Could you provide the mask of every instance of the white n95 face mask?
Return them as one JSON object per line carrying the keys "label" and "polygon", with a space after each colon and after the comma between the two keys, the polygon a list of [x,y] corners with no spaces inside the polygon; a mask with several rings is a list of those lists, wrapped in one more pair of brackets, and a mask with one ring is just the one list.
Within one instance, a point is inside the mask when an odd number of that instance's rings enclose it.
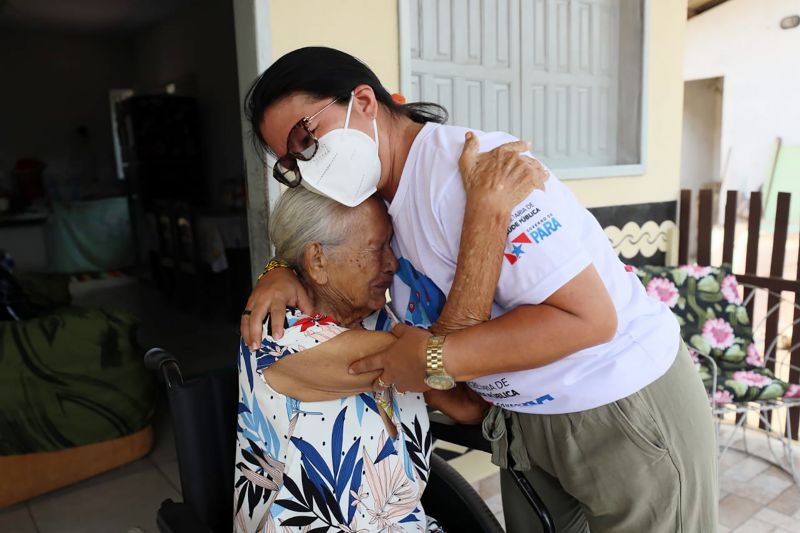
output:
{"label": "white n95 face mask", "polygon": [[330,131],[320,138],[318,150],[310,161],[296,161],[302,177],[301,185],[313,192],[323,195],[349,207],[355,207],[375,193],[381,176],[381,165],[378,153],[379,142],[378,138],[377,121],[373,118],[374,140],[361,131],[348,128],[353,104],[353,92],[348,105],[344,127]]}

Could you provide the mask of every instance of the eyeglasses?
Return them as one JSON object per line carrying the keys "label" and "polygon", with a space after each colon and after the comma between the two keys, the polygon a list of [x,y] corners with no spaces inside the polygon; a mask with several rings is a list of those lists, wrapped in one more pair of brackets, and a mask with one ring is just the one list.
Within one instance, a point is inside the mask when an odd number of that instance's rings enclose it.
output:
{"label": "eyeglasses", "polygon": [[277,160],[273,168],[273,176],[276,180],[290,188],[297,187],[302,180],[297,161],[309,161],[315,156],[319,147],[319,141],[310,127],[311,121],[342,98],[337,97],[317,112],[310,116],[301,118],[291,129],[287,138],[287,153]]}

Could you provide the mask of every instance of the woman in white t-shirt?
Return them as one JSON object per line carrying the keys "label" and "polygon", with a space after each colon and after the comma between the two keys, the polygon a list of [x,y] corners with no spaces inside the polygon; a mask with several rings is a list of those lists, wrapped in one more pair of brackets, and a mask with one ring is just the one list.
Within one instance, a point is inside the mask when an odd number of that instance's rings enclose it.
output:
{"label": "woman in white t-shirt", "polygon": [[[648,298],[635,275],[621,264],[596,220],[555,176],[548,179],[545,191],[535,190],[513,210],[502,259],[459,248],[461,226],[482,207],[478,201],[467,205],[457,163],[465,141],[486,150],[515,139],[508,134],[473,132],[444,124],[446,112],[435,104],[402,104],[388,93],[372,71],[347,53],[314,46],[287,53],[258,78],[248,93],[247,110],[258,144],[278,157],[272,176],[289,187],[301,186],[352,207],[376,192],[387,202],[395,233],[392,245],[399,264],[391,289],[393,310],[404,323],[394,328],[395,344],[350,366],[353,374],[382,370],[376,385],[393,384],[397,390],[480,396],[491,406],[483,421],[485,435],[493,442],[493,459],[500,467],[522,469],[541,494],[561,531],[712,531],[716,530],[717,482],[714,430],[705,391],[680,338],[677,322],[664,304]],[[457,262],[503,261],[491,316],[478,318],[484,322],[444,335],[424,329],[435,325],[446,298],[469,298],[465,292],[451,289]],[[245,342],[256,344],[267,312],[281,317],[287,304],[310,313],[308,297],[290,270],[277,268],[262,278],[248,301],[241,327]],[[535,531],[536,523],[501,470],[505,516],[509,531]]]}

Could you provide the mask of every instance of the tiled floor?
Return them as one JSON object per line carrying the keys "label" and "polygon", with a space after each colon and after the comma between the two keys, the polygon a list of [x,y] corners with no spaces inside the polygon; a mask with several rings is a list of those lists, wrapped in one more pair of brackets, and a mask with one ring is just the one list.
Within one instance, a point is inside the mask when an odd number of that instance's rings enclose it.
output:
{"label": "tiled floor", "polygon": [[55,492],[31,500],[0,512],[0,532],[7,533],[124,533],[157,532],[155,514],[161,502],[167,498],[180,499],[178,469],[171,429],[165,418],[157,421],[157,441],[153,452],[145,458],[120,468]]}
{"label": "tiled floor", "polygon": [[[749,431],[748,436],[748,446],[753,455],[749,456],[734,449],[728,450],[720,460],[720,486],[719,533],[775,533],[800,532],[800,491],[788,474],[762,459],[770,456],[768,441],[757,431]],[[487,453],[472,451],[451,461],[452,465],[471,483],[503,524],[503,518],[498,469],[491,464]],[[727,442],[730,437],[735,448],[741,447],[740,432],[734,433],[731,427],[722,425],[721,442]],[[795,463],[800,470],[800,446],[795,446]],[[442,447],[458,451],[458,448],[443,442]],[[772,441],[772,447],[775,452],[780,451],[777,441]]]}
{"label": "tiled floor", "polygon": [[[178,470],[170,426],[164,416],[157,420],[158,438],[154,450],[148,457],[127,466],[5,510],[0,511],[0,533],[156,533],[155,513],[161,501],[167,498],[180,499]],[[746,456],[740,452],[730,451],[722,460],[720,515],[719,533],[775,533],[800,532],[800,492],[788,475],[758,458]],[[488,453],[470,451],[450,462],[471,483],[503,524],[503,517],[499,478],[496,467],[490,464]],[[442,447],[458,452],[463,450],[443,442]]]}
{"label": "tiled floor", "polygon": [[[171,428],[166,412],[161,409],[155,422],[157,439],[153,452],[142,460],[75,485],[0,511],[0,533],[156,533],[155,514],[161,501],[167,498],[180,499],[178,469]],[[722,458],[721,471],[720,532],[754,533],[763,532],[783,533],[800,531],[800,492],[787,474],[759,459],[731,451]],[[146,346],[158,344],[184,357],[187,365],[197,370],[213,367],[235,353],[236,325],[206,322],[193,316],[165,309],[155,294],[134,284],[117,286],[112,293],[101,292],[107,300],[117,306],[121,303],[149,319],[143,326],[142,339]],[[460,454],[450,462],[476,489],[502,522],[503,517],[497,468],[490,464],[488,453],[469,451],[443,443],[442,447]],[[755,453],[768,454],[765,441],[756,437],[748,441]],[[78,303],[97,302],[98,295],[84,289]],[[800,467],[800,448],[796,454]]]}
{"label": "tiled floor", "polygon": [[[749,456],[734,450],[728,451],[722,458],[720,464],[720,532],[752,533],[769,532],[779,533],[800,532],[800,491],[788,474],[758,457],[771,457],[769,446],[782,458],[780,447],[776,441],[769,442],[758,432],[751,430],[748,434],[748,446],[755,456]],[[724,443],[731,434],[731,428],[724,425],[721,438]],[[795,446],[794,458],[796,467],[800,468],[800,447]],[[742,443],[737,434],[733,440],[736,447],[741,447]]]}

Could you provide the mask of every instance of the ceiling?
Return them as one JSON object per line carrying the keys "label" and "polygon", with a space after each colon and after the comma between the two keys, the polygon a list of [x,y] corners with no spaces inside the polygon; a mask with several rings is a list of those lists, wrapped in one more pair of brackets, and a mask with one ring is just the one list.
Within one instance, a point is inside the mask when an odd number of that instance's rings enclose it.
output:
{"label": "ceiling", "polygon": [[136,30],[168,17],[182,6],[190,4],[191,0],[0,0],[0,26],[71,31],[115,31]]}
{"label": "ceiling", "polygon": [[719,5],[723,3],[728,0],[688,0],[688,10],[687,17],[690,18]]}

